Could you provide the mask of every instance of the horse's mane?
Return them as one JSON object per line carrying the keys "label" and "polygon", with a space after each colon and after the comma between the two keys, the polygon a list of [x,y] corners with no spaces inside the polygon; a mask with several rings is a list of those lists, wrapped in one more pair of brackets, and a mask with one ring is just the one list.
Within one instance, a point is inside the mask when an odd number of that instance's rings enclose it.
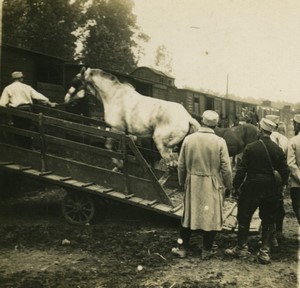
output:
{"label": "horse's mane", "polygon": [[103,75],[107,78],[113,82],[114,82],[114,84],[122,86],[127,86],[127,87],[132,89],[135,90],[134,86],[129,83],[125,82],[125,83],[120,82],[118,78],[114,75],[109,73],[102,70]]}

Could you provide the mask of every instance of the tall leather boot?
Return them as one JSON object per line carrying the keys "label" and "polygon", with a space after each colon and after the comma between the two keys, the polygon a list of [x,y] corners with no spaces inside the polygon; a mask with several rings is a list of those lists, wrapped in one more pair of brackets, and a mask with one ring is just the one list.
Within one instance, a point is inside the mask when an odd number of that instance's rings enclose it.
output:
{"label": "tall leather boot", "polygon": [[257,256],[260,263],[263,264],[268,264],[272,261],[269,260],[271,259],[270,254],[270,249],[272,236],[274,235],[275,230],[275,226],[274,224],[271,224],[267,225],[263,225],[262,228],[262,244]]}
{"label": "tall leather boot", "polygon": [[240,248],[244,248],[246,247],[248,249],[247,243],[248,241],[249,227],[245,226],[247,225],[241,225],[241,223],[238,227],[238,239],[237,243]]}
{"label": "tall leather boot", "polygon": [[226,249],[224,253],[229,256],[232,256],[240,258],[246,258],[252,254],[248,251],[247,241],[248,241],[249,226],[239,225],[238,228],[238,237],[237,246],[236,246],[232,248]]}

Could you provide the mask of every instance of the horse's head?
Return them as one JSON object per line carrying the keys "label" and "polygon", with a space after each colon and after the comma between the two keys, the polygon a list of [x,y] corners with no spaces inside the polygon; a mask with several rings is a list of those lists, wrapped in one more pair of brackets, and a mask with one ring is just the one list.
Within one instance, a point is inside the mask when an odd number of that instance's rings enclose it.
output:
{"label": "horse's head", "polygon": [[96,69],[88,68],[83,67],[80,72],[81,78],[84,84],[85,90],[89,92],[90,94],[94,96],[99,100],[103,101],[102,97],[105,97],[105,95],[120,83],[116,76],[115,76],[100,69]]}

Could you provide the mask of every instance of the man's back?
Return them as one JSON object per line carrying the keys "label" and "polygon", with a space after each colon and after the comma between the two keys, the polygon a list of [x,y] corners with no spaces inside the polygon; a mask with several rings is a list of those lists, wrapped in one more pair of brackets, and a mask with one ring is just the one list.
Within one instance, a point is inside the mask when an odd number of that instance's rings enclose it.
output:
{"label": "man's back", "polygon": [[[185,174],[180,172],[185,165],[185,170],[192,175],[213,177],[217,177],[221,182],[221,177],[224,182],[225,187],[231,188],[231,179],[232,175],[229,155],[226,143],[224,139],[216,135],[212,129],[204,127],[201,127],[198,132],[192,134],[186,137],[183,144],[181,153],[184,157],[184,163],[180,162],[178,163],[179,177],[180,182],[183,183],[185,179]],[[180,158],[181,162],[183,158]]]}
{"label": "man's back", "polygon": [[[273,178],[272,168],[268,156],[267,152],[263,144],[260,140],[254,142],[247,145],[244,152],[241,162],[239,164],[234,181],[234,186],[239,187],[243,181],[246,174],[250,177],[252,175],[256,175],[255,178],[257,180],[265,181],[268,174],[271,182]],[[265,145],[268,150],[272,163],[274,169],[279,171],[283,180],[284,184],[286,184],[289,172],[287,167],[285,154],[281,148],[268,137],[263,137],[263,141]]]}
{"label": "man's back", "polygon": [[273,131],[275,132],[272,132],[271,137],[270,135],[271,140],[277,144],[284,152],[285,154],[287,153],[288,145],[288,141],[287,137],[286,137],[277,131]]}
{"label": "man's back", "polygon": [[299,134],[293,137],[289,140],[288,151],[287,159],[288,165],[291,171],[291,183],[290,183],[292,187],[299,187],[300,185],[300,133],[297,133]]}
{"label": "man's back", "polygon": [[208,131],[212,129],[201,128],[200,131],[188,136],[186,140],[187,147],[186,154],[186,159],[187,167],[191,167],[189,168],[192,169],[191,173],[201,173],[214,171],[215,172],[219,171],[220,163],[220,150],[224,140],[212,132]]}
{"label": "man's back", "polygon": [[36,91],[30,86],[18,81],[16,81],[4,88],[0,101],[0,106],[7,106],[15,108],[21,105],[28,105],[33,103],[33,99],[35,99],[45,103],[47,103],[50,101],[46,97]]}

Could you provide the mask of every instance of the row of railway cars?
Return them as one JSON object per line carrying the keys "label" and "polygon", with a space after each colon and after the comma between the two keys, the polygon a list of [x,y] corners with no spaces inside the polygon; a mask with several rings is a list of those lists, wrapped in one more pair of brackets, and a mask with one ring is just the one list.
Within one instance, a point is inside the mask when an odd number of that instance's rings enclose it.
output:
{"label": "row of railway cars", "polygon": [[[118,77],[121,82],[127,82],[134,86],[139,93],[156,98],[181,103],[192,115],[199,116],[207,109],[215,110],[219,113],[223,122],[223,126],[230,126],[234,124],[242,114],[242,109],[247,107],[250,110],[255,110],[259,118],[263,117],[268,114],[275,114],[280,116],[282,121],[288,121],[291,117],[289,109],[278,109],[271,106],[271,102],[263,106],[247,102],[239,101],[224,97],[217,96],[189,89],[182,89],[176,87],[174,78],[160,71],[146,67],[139,67],[130,74],[124,74],[113,71],[106,71],[111,73]],[[2,44],[1,49],[1,57],[0,86],[1,90],[11,82],[10,76],[12,71],[22,70],[26,77],[25,82],[33,87],[54,101],[62,104],[65,93],[72,78],[80,71],[81,65],[69,63],[63,59],[47,55],[24,49]],[[92,113],[92,116],[97,117],[102,114]],[[92,103],[93,107],[95,108],[95,103]],[[97,110],[97,107],[91,111]]]}

